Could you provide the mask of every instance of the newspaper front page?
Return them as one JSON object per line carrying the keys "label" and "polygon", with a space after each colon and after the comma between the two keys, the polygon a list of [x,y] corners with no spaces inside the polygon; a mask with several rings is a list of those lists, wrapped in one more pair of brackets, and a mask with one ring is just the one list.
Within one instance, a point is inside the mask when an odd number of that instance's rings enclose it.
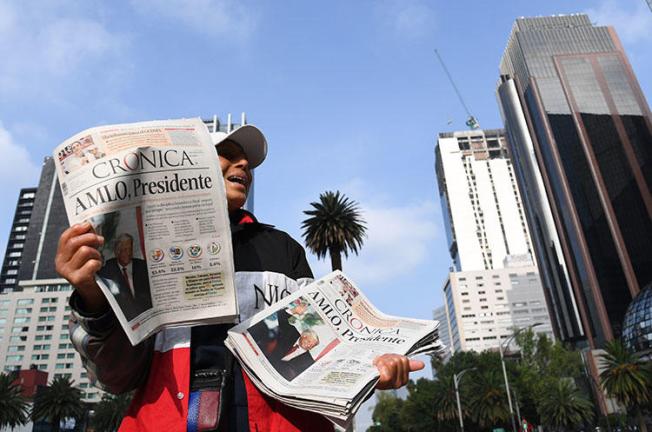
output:
{"label": "newspaper front page", "polygon": [[409,356],[424,353],[438,354],[442,349],[437,336],[438,322],[389,316],[377,310],[350,279],[341,272],[336,271],[302,289],[230,330],[226,343],[262,391],[291,405],[326,415],[339,425],[345,425],[368,395],[373,391],[379,375],[373,361],[377,356],[387,353],[395,353]]}
{"label": "newspaper front page", "polygon": [[205,126],[200,119],[183,119],[105,126],[88,129],[63,142],[54,151],[55,164],[70,225],[88,221],[105,240],[102,250],[103,265],[95,278],[133,345],[165,326],[235,322],[238,311],[233,279],[233,257],[224,183],[215,149]]}

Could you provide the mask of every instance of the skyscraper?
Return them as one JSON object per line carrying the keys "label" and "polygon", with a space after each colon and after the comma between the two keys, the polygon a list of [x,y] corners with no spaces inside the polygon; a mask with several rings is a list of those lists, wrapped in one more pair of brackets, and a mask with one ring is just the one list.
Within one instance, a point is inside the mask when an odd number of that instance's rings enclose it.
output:
{"label": "skyscraper", "polygon": [[436,151],[436,173],[451,258],[457,271],[483,270],[502,268],[504,259],[509,255],[530,254],[531,248],[525,217],[507,149],[503,130],[475,130],[440,134]]}
{"label": "skyscraper", "polygon": [[587,15],[517,18],[500,65],[501,78],[498,93],[511,152],[514,157],[516,174],[524,199],[538,264],[557,330],[562,339],[595,348],[619,335],[628,303],[652,277],[652,119],[649,108],[613,27],[593,26]]}
{"label": "skyscraper", "polygon": [[478,351],[495,348],[513,334],[514,329],[538,324],[537,331],[552,336],[552,330],[544,296],[536,267],[531,259],[532,247],[521,199],[508,153],[503,130],[474,130],[440,134],[436,150],[436,171],[450,254],[453,265],[443,288],[445,302],[444,309],[450,344],[455,351],[473,350]]}
{"label": "skyscraper", "polygon": [[22,259],[24,246],[30,221],[36,193],[36,188],[25,188],[20,191],[13,222],[11,228],[0,275],[0,293],[13,291],[16,288],[18,279],[18,273]]}

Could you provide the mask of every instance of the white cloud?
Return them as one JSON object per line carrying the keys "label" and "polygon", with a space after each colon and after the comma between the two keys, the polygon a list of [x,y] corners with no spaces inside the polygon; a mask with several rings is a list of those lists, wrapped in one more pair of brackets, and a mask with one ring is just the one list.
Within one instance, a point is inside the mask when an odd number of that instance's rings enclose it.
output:
{"label": "white cloud", "polygon": [[425,37],[434,30],[436,23],[436,16],[434,10],[425,2],[418,0],[384,0],[378,4],[378,11],[384,23],[397,35],[402,38],[409,39],[417,39]]}
{"label": "white cloud", "polygon": [[613,25],[624,44],[643,42],[652,40],[652,13],[643,0],[639,0],[631,3],[635,6],[627,8],[627,3],[622,1],[609,0],[605,0],[596,8],[591,8],[586,11],[592,21],[600,25]]}
{"label": "white cloud", "polygon": [[6,242],[6,234],[9,230],[15,208],[19,190],[24,187],[36,186],[40,169],[30,158],[28,150],[14,141],[9,131],[4,128],[2,122],[0,122],[0,161],[0,184],[2,184],[3,198],[0,204],[0,214],[5,215],[13,215],[0,221],[0,254],[4,254]]}
{"label": "white cloud", "polygon": [[[362,286],[370,286],[387,283],[410,274],[430,257],[434,242],[439,236],[438,209],[433,200],[427,200],[404,204],[397,203],[387,204],[389,198],[382,193],[370,190],[364,182],[359,179],[353,179],[346,185],[339,188],[346,196],[358,202],[364,219],[367,223],[367,235],[358,256],[351,254],[343,263],[344,271]],[[313,258],[311,262],[316,278],[330,272],[330,258],[317,262]]]}
{"label": "white cloud", "polygon": [[132,0],[131,5],[142,14],[148,16],[157,15],[166,19],[178,21],[191,30],[213,37],[227,37],[232,40],[246,40],[255,30],[259,18],[253,8],[247,8],[241,1],[231,0]]}
{"label": "white cloud", "polygon": [[[125,38],[110,31],[102,21],[89,15],[93,13],[86,10],[81,3],[52,0],[42,0],[37,7],[27,2],[9,0],[0,3],[0,91],[6,95],[33,96],[42,97],[55,95],[67,83],[79,84],[81,76],[98,85],[103,78],[112,76],[112,72],[122,66],[116,59],[123,58],[123,50],[126,44]],[[92,72],[99,67],[103,73],[97,74]]]}
{"label": "white cloud", "polygon": [[433,202],[427,201],[420,203],[403,206],[382,207],[368,206],[362,214],[368,223],[368,236],[360,256],[349,259],[347,263],[348,271],[358,283],[372,282],[378,282],[399,277],[410,273],[421,264],[427,258],[429,246],[437,236],[438,231],[435,216],[435,206]]}
{"label": "white cloud", "polygon": [[15,143],[9,131],[4,128],[2,122],[0,122],[0,153],[2,156],[0,159],[0,182],[5,190],[7,186],[13,187],[33,184],[38,177],[40,168],[31,161],[27,148]]}

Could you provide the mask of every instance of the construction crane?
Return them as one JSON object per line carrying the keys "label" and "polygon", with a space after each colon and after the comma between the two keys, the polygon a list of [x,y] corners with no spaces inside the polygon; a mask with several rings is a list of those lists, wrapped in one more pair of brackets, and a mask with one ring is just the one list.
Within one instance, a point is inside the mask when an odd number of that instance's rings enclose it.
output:
{"label": "construction crane", "polygon": [[479,123],[475,117],[471,113],[462,96],[451,75],[449,71],[439,53],[437,49],[434,49],[435,53],[440,63],[458,98],[461,104],[465,110],[468,117],[465,123],[471,130],[479,129],[480,127]]}

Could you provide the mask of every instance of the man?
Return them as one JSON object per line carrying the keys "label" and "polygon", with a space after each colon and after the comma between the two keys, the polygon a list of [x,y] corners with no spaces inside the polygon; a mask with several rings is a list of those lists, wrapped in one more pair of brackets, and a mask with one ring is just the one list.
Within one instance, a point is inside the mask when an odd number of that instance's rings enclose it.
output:
{"label": "man", "polygon": [[141,313],[152,307],[146,261],[141,259],[133,258],[133,237],[127,233],[123,233],[116,240],[114,247],[114,258],[108,259],[104,265],[97,274],[110,289],[128,321],[130,321]]}
{"label": "man", "polygon": [[[101,257],[97,249],[105,240],[92,231],[89,223],[72,226],[61,235],[56,260],[56,270],[76,288],[70,300],[72,314],[70,330],[72,342],[80,353],[91,378],[95,378],[108,392],[117,393],[138,389],[121,426],[120,431],[161,431],[210,430],[219,423],[219,431],[239,432],[244,431],[312,432],[332,431],[332,426],[323,416],[289,407],[276,400],[264,396],[252,383],[224,346],[229,325],[219,325],[166,329],[136,346],[131,346],[114,317],[93,277],[101,266]],[[241,318],[246,319],[259,310],[294,291],[313,278],[303,248],[285,233],[257,221],[253,215],[241,209],[245,203],[252,179],[251,170],[262,163],[266,156],[267,144],[261,132],[253,126],[245,125],[230,133],[214,137],[225,185],[234,254],[235,278]],[[407,383],[409,372],[423,368],[423,363],[392,354],[378,357],[375,363],[381,373],[377,388],[384,389],[401,387]]]}
{"label": "man", "polygon": [[304,330],[300,333],[296,326],[290,322],[290,315],[286,309],[281,309],[271,316],[277,318],[262,320],[249,328],[248,332],[275,370],[288,381],[292,381],[315,362],[310,350],[319,345],[319,338],[316,332],[309,330]]}

